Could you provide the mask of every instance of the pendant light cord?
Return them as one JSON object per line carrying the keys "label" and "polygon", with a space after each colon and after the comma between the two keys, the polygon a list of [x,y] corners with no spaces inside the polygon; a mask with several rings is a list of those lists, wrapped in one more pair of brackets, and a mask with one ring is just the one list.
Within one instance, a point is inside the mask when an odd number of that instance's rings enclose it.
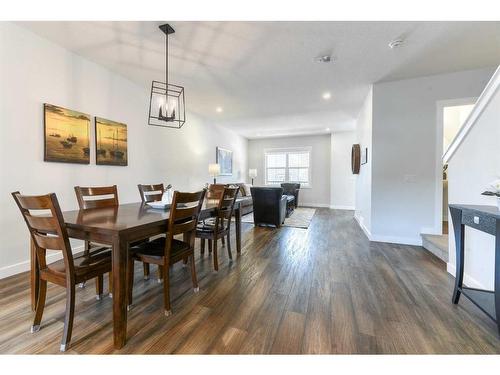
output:
{"label": "pendant light cord", "polygon": [[166,111],[165,115],[168,116],[168,31],[166,34],[166,94],[165,107]]}

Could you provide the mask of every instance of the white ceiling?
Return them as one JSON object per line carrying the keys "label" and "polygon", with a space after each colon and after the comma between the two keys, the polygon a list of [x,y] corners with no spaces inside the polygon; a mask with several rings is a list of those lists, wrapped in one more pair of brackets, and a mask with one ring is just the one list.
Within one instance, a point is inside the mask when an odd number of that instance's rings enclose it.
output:
{"label": "white ceiling", "polygon": [[[188,110],[228,127],[249,138],[283,135],[317,133],[342,130],[352,127],[371,83],[462,70],[495,66],[500,63],[500,22],[170,22],[177,32],[169,38],[170,58],[170,82],[185,86]],[[152,79],[161,80],[164,76],[164,35],[157,27],[164,22],[19,22],[18,24],[88,59],[105,66],[149,90]],[[312,61],[315,56],[332,53],[336,60],[334,64],[320,64]],[[387,44],[396,37],[406,40],[402,48],[391,50]],[[324,91],[330,91],[332,96],[327,102],[321,98]],[[224,109],[222,113],[215,112],[218,105]]]}

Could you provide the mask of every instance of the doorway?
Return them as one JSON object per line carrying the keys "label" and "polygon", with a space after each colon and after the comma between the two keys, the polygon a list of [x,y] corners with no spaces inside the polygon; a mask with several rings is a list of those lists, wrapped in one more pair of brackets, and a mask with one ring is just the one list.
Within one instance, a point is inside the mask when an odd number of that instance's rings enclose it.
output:
{"label": "doorway", "polygon": [[465,123],[475,105],[477,98],[465,98],[442,101],[437,102],[437,131],[436,154],[437,161],[436,164],[436,212],[434,234],[443,235],[448,235],[448,191],[447,164],[443,162],[443,156]]}

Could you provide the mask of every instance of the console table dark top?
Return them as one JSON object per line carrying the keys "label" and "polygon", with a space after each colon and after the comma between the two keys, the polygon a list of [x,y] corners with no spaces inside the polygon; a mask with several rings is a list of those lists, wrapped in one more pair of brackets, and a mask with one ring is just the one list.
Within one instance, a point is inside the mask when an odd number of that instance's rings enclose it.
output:
{"label": "console table dark top", "polygon": [[455,208],[461,210],[475,211],[497,219],[500,219],[500,211],[497,206],[481,205],[470,205],[454,204],[450,204],[449,207],[451,208]]}

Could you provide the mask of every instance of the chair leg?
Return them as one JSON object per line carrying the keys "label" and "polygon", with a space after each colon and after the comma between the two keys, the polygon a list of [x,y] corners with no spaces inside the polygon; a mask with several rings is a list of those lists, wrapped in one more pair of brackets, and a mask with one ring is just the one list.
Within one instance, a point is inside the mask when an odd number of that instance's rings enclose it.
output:
{"label": "chair leg", "polygon": [[42,317],[45,305],[46,296],[47,288],[47,281],[45,280],[39,280],[39,292],[36,307],[34,320],[33,324],[31,328],[31,333],[39,332],[40,328],[40,324]]}
{"label": "chair leg", "polygon": [[143,263],[144,280],[149,280],[150,276],[150,270],[149,263]]}
{"label": "chair leg", "polygon": [[163,284],[164,282],[164,312],[165,316],[169,316],[172,314],[170,301],[169,278],[170,267],[168,265],[164,265],[166,266],[163,266],[164,272],[163,270],[164,279]]}
{"label": "chair leg", "polygon": [[227,239],[227,244],[228,242],[227,248],[229,259],[232,260],[233,258],[232,259],[231,244],[230,237],[230,233],[228,230]]}
{"label": "chair leg", "polygon": [[218,263],[217,246],[217,239],[214,239],[213,242],[213,255],[214,269],[217,273],[218,271]]}
{"label": "chair leg", "polygon": [[187,257],[183,259],[183,267],[187,267],[188,259],[190,257]]}
{"label": "chair leg", "polygon": [[159,265],[158,266],[158,283],[161,283],[165,276],[164,268],[166,267]]}
{"label": "chair leg", "polygon": [[222,246],[225,246],[225,239],[223,236],[221,239]]}
{"label": "chair leg", "polygon": [[203,256],[205,252],[205,240],[206,239],[202,238],[200,240],[200,247],[201,255]]}
{"label": "chair leg", "polygon": [[135,262],[134,260],[130,255],[127,264],[127,310],[130,310],[133,300],[133,293],[134,273],[134,268]]}
{"label": "chair leg", "polygon": [[113,276],[111,270],[108,275],[109,279],[108,285],[109,287],[108,286],[109,291],[109,295],[112,299],[113,287]]}
{"label": "chair leg", "polygon": [[103,275],[98,275],[100,276],[96,277],[96,298],[97,300],[101,300],[102,299],[103,291]]}
{"label": "chair leg", "polygon": [[209,239],[208,242],[208,246],[209,254],[213,253],[212,252],[212,240]]}
{"label": "chair leg", "polygon": [[195,263],[194,254],[189,257],[191,270],[191,275],[192,279],[193,287],[194,292],[197,293],[199,292],[199,287],[197,279],[196,271],[195,267]]}
{"label": "chair leg", "polygon": [[[88,255],[88,254],[90,251],[91,246],[89,241],[84,241],[84,255]],[[78,284],[79,289],[80,288],[85,288],[86,284],[86,281],[84,281]]]}
{"label": "chair leg", "polygon": [[63,337],[61,342],[60,351],[64,352],[68,349],[70,344],[72,332],[73,322],[74,317],[75,297],[75,287],[76,286],[72,285],[66,288],[66,311],[65,316]]}
{"label": "chair leg", "polygon": [[90,242],[88,241],[84,241],[84,255],[87,255],[89,253],[90,249]]}

